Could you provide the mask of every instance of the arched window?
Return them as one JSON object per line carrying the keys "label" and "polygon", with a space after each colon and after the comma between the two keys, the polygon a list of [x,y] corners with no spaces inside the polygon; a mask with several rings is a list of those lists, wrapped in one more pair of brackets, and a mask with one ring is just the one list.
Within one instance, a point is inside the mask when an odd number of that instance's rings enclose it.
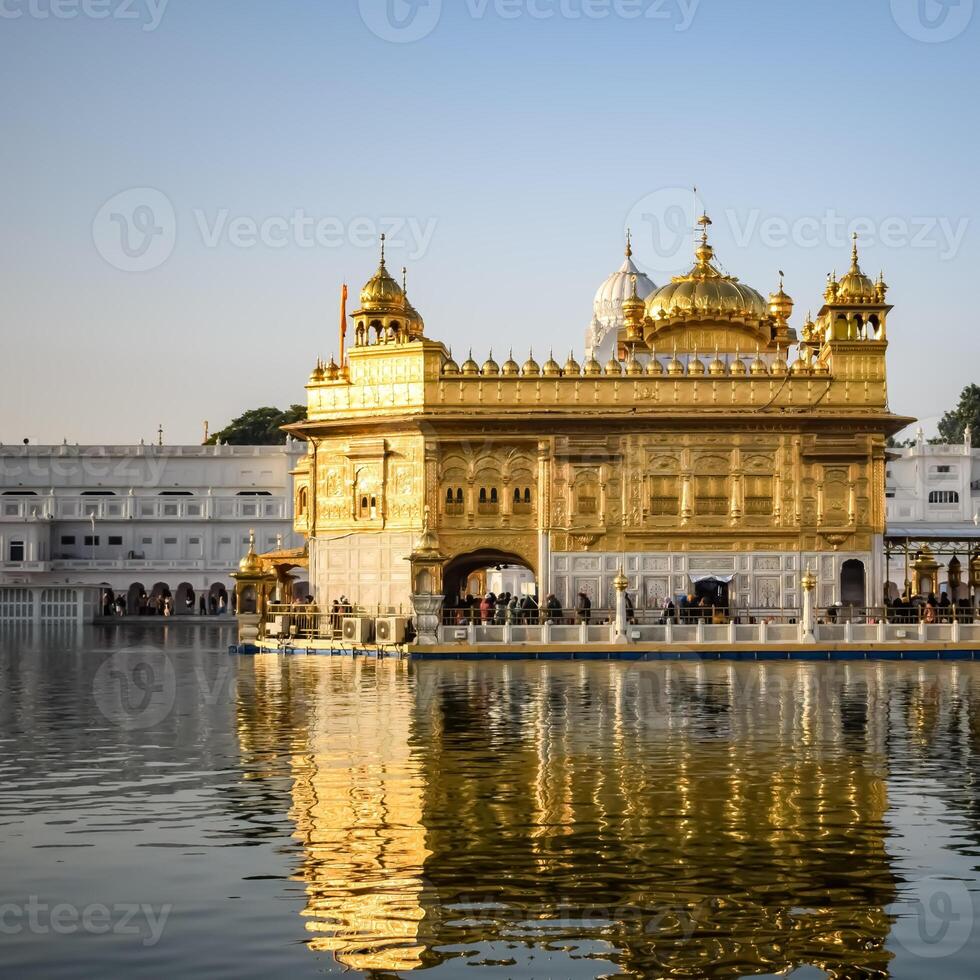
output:
{"label": "arched window", "polygon": [[448,515],[462,515],[464,510],[463,505],[464,501],[462,488],[458,488],[448,487],[446,491],[445,512]]}
{"label": "arched window", "polygon": [[300,489],[298,496],[297,507],[297,512],[298,516],[305,516],[308,508],[308,491],[305,487]]}
{"label": "arched window", "polygon": [[531,495],[531,491],[529,487],[522,489],[519,487],[514,489],[514,500],[513,505],[515,514],[525,514],[530,513],[532,500]]}
{"label": "arched window", "polygon": [[359,515],[360,519],[370,519],[370,502],[368,496],[363,496],[360,498]]}
{"label": "arched window", "polygon": [[499,501],[498,490],[494,488],[481,487],[478,502],[478,512],[485,514],[494,514],[499,512]]}
{"label": "arched window", "polygon": [[959,504],[959,493],[956,491],[942,490],[944,491],[930,491],[928,498],[929,504],[936,505]]}

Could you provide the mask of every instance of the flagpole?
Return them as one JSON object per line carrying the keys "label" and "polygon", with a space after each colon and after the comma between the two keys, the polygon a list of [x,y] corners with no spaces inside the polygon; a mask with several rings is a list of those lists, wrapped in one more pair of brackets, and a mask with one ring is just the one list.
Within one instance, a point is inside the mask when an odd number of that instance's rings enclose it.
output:
{"label": "flagpole", "polygon": [[345,282],[342,287],[340,315],[340,332],[339,355],[339,366],[343,367],[345,363],[345,343],[347,328],[347,315],[346,310],[348,295],[348,286]]}

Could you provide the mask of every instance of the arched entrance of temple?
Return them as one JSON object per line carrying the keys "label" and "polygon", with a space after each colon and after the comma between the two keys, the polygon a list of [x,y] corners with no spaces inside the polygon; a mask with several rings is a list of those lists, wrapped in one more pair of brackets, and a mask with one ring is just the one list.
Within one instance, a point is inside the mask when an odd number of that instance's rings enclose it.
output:
{"label": "arched entrance of temple", "polygon": [[694,592],[695,598],[699,602],[703,599],[708,607],[727,616],[730,610],[730,578],[726,579],[711,577],[694,580]]}
{"label": "arched entrance of temple", "polygon": [[127,591],[126,610],[127,615],[132,616],[137,616],[140,612],[140,599],[146,595],[146,591],[144,585],[139,582],[134,582]]}
{"label": "arched entrance of temple", "polygon": [[196,596],[194,588],[190,583],[184,582],[179,585],[177,589],[176,597],[174,601],[174,613],[179,616],[184,615],[193,615],[195,611],[195,602]]}
{"label": "arched entrance of temple", "polygon": [[856,559],[852,559],[843,563],[841,568],[840,585],[841,604],[862,607],[866,604],[866,576],[864,563]]}
{"label": "arched entrance of temple", "polygon": [[505,570],[525,569],[535,578],[535,570],[529,562],[519,555],[493,549],[482,549],[455,557],[448,562],[443,572],[444,594],[447,607],[456,607],[460,598],[469,593],[477,597],[478,592],[472,592],[472,587],[477,584],[481,590],[486,590],[490,574]]}

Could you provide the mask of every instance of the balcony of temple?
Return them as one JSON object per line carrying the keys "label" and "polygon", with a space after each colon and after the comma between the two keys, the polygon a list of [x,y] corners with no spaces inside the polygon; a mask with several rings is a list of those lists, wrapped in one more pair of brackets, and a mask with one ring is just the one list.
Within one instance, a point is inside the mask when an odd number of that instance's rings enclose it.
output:
{"label": "balcony of temple", "polygon": [[537,526],[538,487],[536,449],[491,444],[476,451],[466,446],[448,446],[442,452],[438,465],[439,527],[449,529],[496,527],[530,530]]}

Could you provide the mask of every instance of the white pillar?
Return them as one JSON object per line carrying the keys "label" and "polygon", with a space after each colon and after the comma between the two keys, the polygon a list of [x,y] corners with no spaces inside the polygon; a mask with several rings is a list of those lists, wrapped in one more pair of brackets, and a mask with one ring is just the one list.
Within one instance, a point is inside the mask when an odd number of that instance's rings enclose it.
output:
{"label": "white pillar", "polygon": [[814,593],[816,586],[816,577],[808,567],[802,579],[803,593],[803,612],[801,625],[801,643],[816,643]]}
{"label": "white pillar", "polygon": [[614,582],[616,593],[615,628],[615,641],[620,643],[627,642],[627,620],[626,593],[629,583],[622,568]]}

